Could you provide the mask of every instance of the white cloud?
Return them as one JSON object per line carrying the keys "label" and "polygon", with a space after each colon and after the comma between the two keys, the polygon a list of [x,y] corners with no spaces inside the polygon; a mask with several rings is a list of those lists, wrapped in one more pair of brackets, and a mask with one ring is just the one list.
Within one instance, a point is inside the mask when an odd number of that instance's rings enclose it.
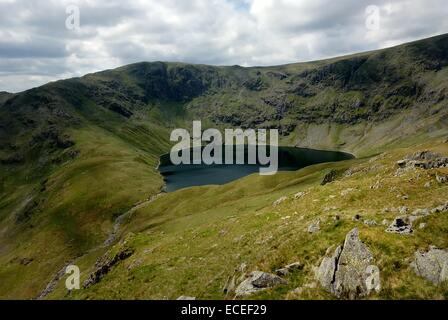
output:
{"label": "white cloud", "polygon": [[[271,65],[318,59],[355,52],[375,49],[446,32],[448,28],[447,16],[448,8],[445,0],[340,0],[190,0],[137,0],[124,2],[117,0],[15,0],[0,0],[0,90],[18,91],[42,84],[50,80],[79,75],[138,61],[178,61],[224,65]],[[81,17],[81,28],[78,32],[65,29],[66,9],[67,4],[79,5]],[[381,24],[378,30],[368,30],[365,23],[366,17],[365,8],[370,5],[377,5],[380,11]]]}

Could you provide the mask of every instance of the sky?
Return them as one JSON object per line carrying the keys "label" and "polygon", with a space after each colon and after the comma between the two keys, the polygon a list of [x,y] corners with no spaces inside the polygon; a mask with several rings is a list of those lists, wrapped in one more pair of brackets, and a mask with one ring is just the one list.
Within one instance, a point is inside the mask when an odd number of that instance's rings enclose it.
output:
{"label": "sky", "polygon": [[69,78],[140,61],[176,61],[217,65],[233,65],[250,66],[275,65],[321,59],[358,52],[388,47],[410,41],[448,32],[448,2],[444,0],[218,0],[0,0],[0,91],[18,92],[59,79]]}

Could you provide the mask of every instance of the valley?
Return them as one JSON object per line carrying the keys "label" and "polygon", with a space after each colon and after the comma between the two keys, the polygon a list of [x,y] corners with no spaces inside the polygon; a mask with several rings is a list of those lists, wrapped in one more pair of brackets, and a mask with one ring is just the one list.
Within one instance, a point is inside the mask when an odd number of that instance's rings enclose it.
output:
{"label": "valley", "polygon": [[[385,232],[396,218],[414,216],[413,211],[440,207],[447,203],[446,168],[398,167],[397,162],[429,149],[437,160],[448,156],[448,35],[435,37],[387,49],[327,60],[272,67],[219,67],[178,63],[144,62],[52,83],[16,94],[0,93],[0,298],[36,299],[52,281],[52,287],[41,299],[173,299],[184,296],[200,299],[234,299],[238,287],[252,271],[271,273],[294,262],[301,267],[281,278],[278,285],[242,297],[249,299],[338,299],[317,280],[315,270],[327,254],[331,254],[351,230],[357,229],[381,273],[381,290],[367,296],[373,299],[447,299],[447,283],[434,283],[417,274],[412,267],[414,253],[434,247],[448,249],[448,218],[446,210],[432,214],[423,214],[412,225],[412,235]],[[357,158],[334,162],[313,164],[295,171],[284,171],[271,176],[252,174],[222,185],[205,185],[164,193],[164,179],[157,169],[160,157],[171,149],[170,132],[176,128],[187,128],[199,118],[204,128],[280,129],[279,145],[284,146],[348,152]],[[82,290],[67,292],[64,277],[53,281],[62,267],[75,260],[81,271]]]}

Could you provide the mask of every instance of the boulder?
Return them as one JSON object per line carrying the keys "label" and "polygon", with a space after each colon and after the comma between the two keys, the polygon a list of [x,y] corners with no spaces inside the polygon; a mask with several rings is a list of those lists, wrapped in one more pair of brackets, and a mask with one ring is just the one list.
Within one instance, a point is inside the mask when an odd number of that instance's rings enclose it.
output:
{"label": "boulder", "polygon": [[332,182],[336,179],[338,175],[338,171],[334,170],[331,170],[330,172],[325,175],[321,183],[322,186]]}
{"label": "boulder", "polygon": [[360,241],[358,229],[355,228],[347,234],[343,246],[337,247],[332,256],[324,258],[319,266],[316,270],[316,278],[324,289],[340,298],[354,299],[368,295],[374,291],[380,291],[381,287],[380,282],[380,272],[378,267],[373,265],[373,257],[370,251],[366,245]]}
{"label": "boulder", "polygon": [[274,287],[278,285],[287,284],[287,281],[283,279],[276,275],[259,271],[253,271],[244,281],[239,284],[235,291],[236,296],[240,297],[250,295],[252,294],[268,288]]}
{"label": "boulder", "polygon": [[440,172],[436,172],[436,179],[438,183],[443,184],[448,182],[448,175]]}
{"label": "boulder", "polygon": [[376,221],[372,220],[364,220],[364,224],[368,226],[374,226],[378,225]]}
{"label": "boulder", "polygon": [[427,252],[416,251],[413,262],[411,264],[412,269],[414,270],[416,274],[426,279],[431,282],[435,285],[439,285],[444,282],[448,280],[448,250],[442,250],[432,246]]}
{"label": "boulder", "polygon": [[405,234],[409,234],[413,233],[412,226],[405,221],[405,218],[401,217],[396,217],[398,218],[395,218],[391,225],[386,229],[386,232],[390,233]]}
{"label": "boulder", "polygon": [[309,225],[307,230],[309,234],[310,233],[315,233],[319,231],[320,231],[320,220],[318,220]]}

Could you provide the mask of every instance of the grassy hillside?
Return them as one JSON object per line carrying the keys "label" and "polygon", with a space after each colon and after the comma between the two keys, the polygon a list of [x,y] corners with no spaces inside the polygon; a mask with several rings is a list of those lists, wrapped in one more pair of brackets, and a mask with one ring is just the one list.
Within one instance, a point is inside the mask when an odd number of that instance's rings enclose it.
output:
{"label": "grassy hillside", "polygon": [[[223,298],[222,289],[224,279],[243,261],[251,268],[270,270],[295,258],[306,259],[308,268],[287,287],[260,297],[279,298],[291,297],[287,291],[310,278],[310,266],[316,262],[329,244],[339,240],[353,224],[350,219],[343,219],[336,227],[329,224],[316,240],[301,230],[315,217],[328,215],[324,208],[332,204],[326,197],[355,184],[361,191],[359,197],[340,203],[342,217],[349,217],[355,210],[365,210],[371,216],[391,199],[387,190],[376,191],[377,203],[368,205],[372,198],[365,189],[372,179],[390,173],[373,171],[323,187],[318,186],[323,175],[334,167],[370,166],[367,157],[387,151],[387,156],[378,163],[392,170],[393,162],[401,153],[437,145],[446,154],[445,145],[439,143],[447,135],[448,36],[444,35],[389,49],[321,61],[264,68],[220,67],[159,62],[135,64],[50,84],[16,94],[0,93],[0,298],[36,298],[67,262],[76,260],[86,278],[98,258],[111,248],[101,245],[112,235],[117,217],[125,217],[114,244],[127,233],[135,252],[130,259],[114,268],[100,283],[70,296],[76,298],[173,298],[180,294],[195,295],[202,298]],[[362,159],[353,161],[315,166],[292,173],[281,173],[273,177],[251,176],[223,186],[193,188],[162,195],[153,201],[146,201],[159,193],[164,181],[156,169],[159,157],[170,149],[169,134],[174,127],[190,127],[192,119],[202,119],[205,127],[280,128],[282,144],[349,151]],[[410,249],[431,241],[445,245],[440,238],[445,221],[436,219],[431,237],[398,241],[394,253],[403,258]],[[422,285],[387,291],[383,297],[442,297],[445,291]],[[288,202],[273,210],[272,201],[308,188],[311,192],[304,203]],[[433,193],[415,198],[415,205],[443,201],[444,186],[438,186]],[[362,229],[361,236],[381,239],[382,229]],[[54,281],[58,288],[48,297],[67,298],[62,281]],[[387,237],[376,244],[383,248],[393,240]],[[389,183],[398,187],[404,182],[396,178]],[[409,279],[410,273],[404,270],[399,279]],[[390,260],[385,259],[382,267],[388,269]],[[320,293],[312,293],[310,297],[325,297]],[[138,203],[143,203],[138,209],[129,211]]]}

